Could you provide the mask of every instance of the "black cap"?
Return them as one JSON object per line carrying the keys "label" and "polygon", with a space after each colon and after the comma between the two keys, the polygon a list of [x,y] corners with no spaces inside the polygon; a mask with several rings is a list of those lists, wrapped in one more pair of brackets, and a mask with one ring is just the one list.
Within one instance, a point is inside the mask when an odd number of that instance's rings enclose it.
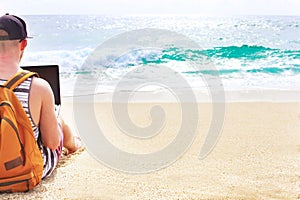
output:
{"label": "black cap", "polygon": [[8,33],[8,36],[0,36],[0,40],[22,40],[28,38],[27,34],[26,25],[25,21],[23,20],[19,17],[12,15],[7,14],[0,17],[0,30],[2,29]]}

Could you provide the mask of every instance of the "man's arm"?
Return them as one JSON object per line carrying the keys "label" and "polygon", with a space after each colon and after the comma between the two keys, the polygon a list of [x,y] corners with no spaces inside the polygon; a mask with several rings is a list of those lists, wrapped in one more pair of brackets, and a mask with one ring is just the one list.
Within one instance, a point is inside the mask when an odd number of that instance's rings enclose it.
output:
{"label": "man's arm", "polygon": [[49,148],[55,150],[59,145],[60,140],[60,136],[58,128],[58,123],[54,108],[54,96],[51,88],[48,82],[40,78],[34,77],[31,88],[30,97],[30,109],[34,122],[40,126],[40,131],[42,143]]}

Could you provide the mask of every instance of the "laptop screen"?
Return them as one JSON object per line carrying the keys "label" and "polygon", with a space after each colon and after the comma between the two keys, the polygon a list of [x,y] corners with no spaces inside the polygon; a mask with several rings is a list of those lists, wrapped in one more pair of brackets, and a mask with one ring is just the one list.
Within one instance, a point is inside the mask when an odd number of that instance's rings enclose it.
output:
{"label": "laptop screen", "polygon": [[28,70],[33,72],[37,72],[41,78],[45,79],[50,85],[53,91],[56,105],[60,105],[61,103],[60,91],[59,72],[59,66],[57,65],[43,65],[39,66],[23,66],[21,67],[25,70]]}

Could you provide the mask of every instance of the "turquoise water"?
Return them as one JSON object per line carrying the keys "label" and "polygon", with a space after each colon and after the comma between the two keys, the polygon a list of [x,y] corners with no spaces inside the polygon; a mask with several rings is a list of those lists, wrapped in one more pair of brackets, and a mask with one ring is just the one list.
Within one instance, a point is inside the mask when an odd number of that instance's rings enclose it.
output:
{"label": "turquoise water", "polygon": [[[225,90],[242,90],[265,89],[294,90],[300,89],[300,16],[247,16],[225,17],[169,16],[128,16],[124,17],[100,16],[57,16],[23,16],[27,21],[30,34],[35,38],[29,41],[27,51],[22,62],[23,65],[60,64],[60,69],[63,94],[72,94],[71,88],[78,74],[85,74],[88,78],[94,71],[85,71],[81,69],[83,63],[96,47],[112,37],[125,32],[145,28],[156,28],[169,30],[184,35],[199,44],[200,49],[183,49],[173,44],[162,49],[151,49],[151,46],[146,48],[124,53],[121,57],[115,59],[113,65],[101,66],[106,69],[101,76],[101,87],[98,88],[98,92],[112,92],[115,85],[125,74],[139,66],[166,65],[184,77],[194,90],[205,90],[206,85],[200,78],[205,75],[215,76],[215,71],[197,66],[196,62],[207,58],[213,63],[221,78]],[[147,74],[148,77],[154,76]]]}

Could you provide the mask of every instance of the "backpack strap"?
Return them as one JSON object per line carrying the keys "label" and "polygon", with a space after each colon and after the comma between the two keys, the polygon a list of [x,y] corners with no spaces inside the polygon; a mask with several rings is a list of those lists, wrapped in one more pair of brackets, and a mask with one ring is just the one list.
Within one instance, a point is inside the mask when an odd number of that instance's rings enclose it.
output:
{"label": "backpack strap", "polygon": [[39,76],[36,72],[31,72],[27,70],[21,70],[18,72],[3,85],[4,86],[9,89],[13,90],[20,84],[28,78],[32,76],[40,77]]}

